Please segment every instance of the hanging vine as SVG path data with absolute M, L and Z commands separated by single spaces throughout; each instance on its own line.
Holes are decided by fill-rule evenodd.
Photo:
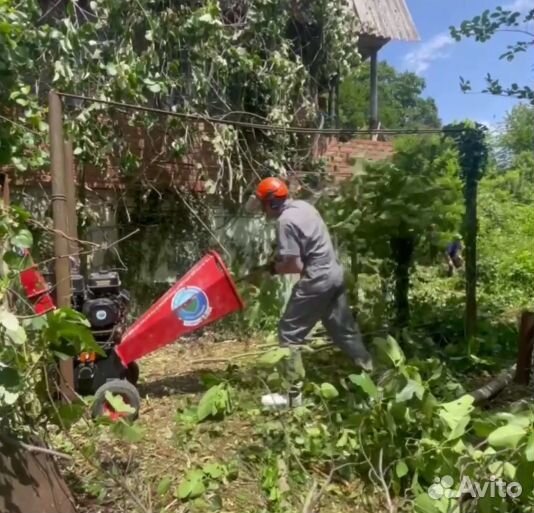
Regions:
M 182 3 L 178 9 L 171 1 L 144 0 L 131 4 L 114 0 L 97 0 L 89 2 L 61 2 L 26 0 L 14 7 L 5 3 L 0 6 L 1 42 L 6 51 L 0 58 L 0 67 L 8 79 L 1 92 L 2 114 L 18 124 L 1 125 L 10 138 L 9 153 L 3 152 L 4 159 L 22 171 L 46 165 L 46 153 L 31 150 L 42 147 L 47 130 L 45 111 L 42 106 L 49 88 L 103 98 L 152 105 L 163 109 L 245 119 L 253 112 L 255 120 L 282 125 L 316 123 L 317 96 L 328 89 L 333 78 L 359 62 L 355 49 L 357 24 L 344 0 L 322 0 L 311 2 L 274 0 L 221 2 L 211 0 Z M 77 160 L 99 166 L 107 165 L 111 155 L 121 164 L 119 172 L 127 174 L 138 171 L 130 139 L 122 137 L 124 123 L 142 129 L 148 136 L 155 127 L 168 133 L 165 144 L 170 153 L 187 153 L 193 143 L 183 122 L 132 112 L 120 116 L 105 106 L 66 100 L 69 113 L 68 131 L 75 137 Z M 307 142 L 292 135 L 217 129 L 218 135 L 211 140 L 218 157 L 218 192 L 238 189 L 247 172 L 282 171 L 302 162 Z

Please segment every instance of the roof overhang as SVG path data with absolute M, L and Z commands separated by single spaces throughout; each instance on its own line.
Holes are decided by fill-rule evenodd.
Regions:
M 351 0 L 352 6 L 361 25 L 358 47 L 363 59 L 367 58 L 373 53 L 381 48 L 391 40 L 404 41 L 420 41 L 419 35 L 405 0 Z

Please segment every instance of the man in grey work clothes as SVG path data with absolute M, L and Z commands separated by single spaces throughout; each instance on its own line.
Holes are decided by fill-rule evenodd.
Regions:
M 264 398 L 264 404 L 284 401 L 291 404 L 298 404 L 301 398 L 295 375 L 296 366 L 302 368 L 298 346 L 304 343 L 306 337 L 318 321 L 322 321 L 333 342 L 361 369 L 371 371 L 373 367 L 371 357 L 364 345 L 358 328 L 351 313 L 345 288 L 343 270 L 336 255 L 327 227 L 317 210 L 306 201 L 290 199 L 287 185 L 279 178 L 271 177 L 262 180 L 257 187 L 255 196 L 248 205 L 249 209 L 260 205 L 266 217 L 277 220 L 277 245 L 276 260 L 271 264 L 269 269 L 272 274 L 300 274 L 300 280 L 295 284 L 285 311 L 279 323 L 279 337 L 281 344 L 292 349 L 290 372 L 293 385 L 287 398 L 275 394 L 276 398 Z

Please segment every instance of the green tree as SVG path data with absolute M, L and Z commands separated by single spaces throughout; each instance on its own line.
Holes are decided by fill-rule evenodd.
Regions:
M 395 153 L 390 161 L 367 164 L 364 174 L 355 174 L 350 183 L 340 188 L 338 197 L 324 204 L 323 209 L 334 234 L 343 248 L 359 258 L 377 258 L 383 261 L 382 269 L 385 274 L 393 273 L 395 284 L 394 292 L 397 321 L 400 326 L 406 325 L 410 314 L 409 304 L 410 276 L 415 257 L 415 250 L 430 226 L 434 223 L 440 232 L 454 230 L 461 216 L 461 186 L 457 153 L 453 147 L 435 137 L 404 137 L 395 141 Z M 352 273 L 358 273 L 359 269 L 353 266 Z
M 498 33 L 503 31 L 515 33 L 521 38 L 513 44 L 507 46 L 506 50 L 500 55 L 500 59 L 511 61 L 519 54 L 524 53 L 534 45 L 534 33 L 522 27 L 534 20 L 534 8 L 529 10 L 526 14 L 508 9 L 499 6 L 493 10 L 487 10 L 470 20 L 463 21 L 459 27 L 450 27 L 450 34 L 456 41 L 460 41 L 464 38 L 472 38 L 478 42 L 486 42 Z M 529 85 L 513 83 L 505 86 L 497 79 L 488 73 L 485 79 L 486 85 L 482 92 L 528 100 L 534 104 L 534 91 Z M 472 91 L 472 87 L 470 81 L 461 78 L 461 87 L 464 92 Z
M 422 96 L 426 86 L 425 80 L 414 73 L 408 72 L 399 72 L 385 62 L 379 62 L 378 70 L 379 119 L 383 127 L 392 128 L 436 128 L 441 125 L 436 104 L 432 98 L 426 98 Z M 340 116 L 342 125 L 348 127 L 368 127 L 370 115 L 370 90 L 369 63 L 365 63 L 345 78 L 340 86 Z
M 493 136 L 492 147 L 495 158 L 490 167 L 490 175 L 498 180 L 502 186 L 512 195 L 514 199 L 523 202 L 528 202 L 532 196 L 534 189 L 534 107 L 526 104 L 518 104 L 506 115 L 501 132 Z
M 499 139 L 499 144 L 513 156 L 516 156 L 524 152 L 534 153 L 534 106 L 521 104 L 514 107 L 506 116 L 504 122 L 504 129 L 502 134 Z

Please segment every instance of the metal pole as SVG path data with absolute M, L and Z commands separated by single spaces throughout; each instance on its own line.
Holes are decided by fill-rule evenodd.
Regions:
M 76 196 L 75 177 L 76 173 L 72 142 L 69 139 L 64 145 L 65 184 L 67 229 L 67 235 L 71 238 L 68 242 L 69 248 L 69 255 L 73 255 L 79 267 L 79 258 L 78 254 L 79 250 L 77 241 L 72 239 L 78 239 L 77 228 L 76 201 Z
M 68 233 L 66 209 L 64 152 L 63 119 L 62 103 L 60 98 L 54 91 L 49 92 L 49 119 L 52 186 L 52 199 L 54 228 L 55 270 L 57 307 L 71 307 L 71 291 L 70 264 L 68 256 L 69 250 L 68 239 L 63 235 Z M 68 400 L 73 398 L 74 385 L 73 366 L 72 358 L 60 361 L 60 388 L 64 399 Z
M 376 129 L 378 126 L 378 84 L 377 75 L 378 71 L 377 66 L 377 60 L 378 52 L 375 48 L 371 53 L 370 64 L 370 129 Z

